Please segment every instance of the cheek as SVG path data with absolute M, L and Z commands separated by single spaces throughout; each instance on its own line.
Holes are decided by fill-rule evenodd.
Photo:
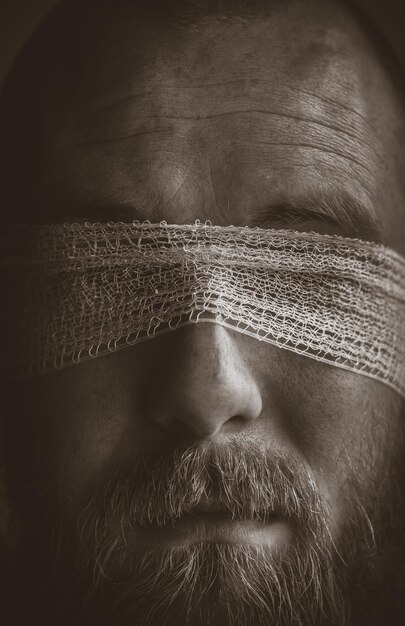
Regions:
M 70 419 L 70 423 L 64 429 L 63 441 L 60 441 L 59 473 L 60 477 L 59 483 L 64 501 L 72 502 L 82 498 L 110 465 L 113 458 L 117 457 L 122 444 L 123 437 L 128 428 L 126 411 L 116 403 L 112 405 L 105 404 L 101 409 L 98 402 L 94 403 L 87 401 Z
M 62 506 L 66 511 L 81 506 L 103 475 L 113 467 L 118 466 L 128 455 L 129 449 L 134 458 L 142 450 L 141 439 L 134 430 L 137 424 L 142 425 L 142 412 L 138 401 L 142 380 L 140 369 L 132 359 L 131 368 L 126 365 L 127 356 L 123 352 L 96 359 L 43 377 L 43 384 L 34 388 L 33 397 L 42 415 L 41 437 L 48 442 L 49 465 L 47 471 L 51 479 L 57 481 L 57 491 Z
M 402 430 L 401 408 L 402 401 L 399 395 L 387 386 L 364 376 L 287 352 L 283 357 L 285 369 L 288 374 L 289 390 L 285 400 L 284 415 L 291 442 L 308 463 L 314 473 L 335 518 L 338 524 L 348 513 L 347 509 L 350 505 L 347 496 L 347 485 L 361 482 L 366 490 L 380 479 L 385 471 L 387 450 L 394 445 Z

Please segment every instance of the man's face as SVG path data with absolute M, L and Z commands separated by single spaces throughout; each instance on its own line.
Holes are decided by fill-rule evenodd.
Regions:
M 63 547 L 55 559 L 67 578 L 79 568 L 83 589 L 90 589 L 92 569 L 104 596 L 111 599 L 112 622 L 128 625 L 145 597 L 149 597 L 152 578 L 167 599 L 152 615 L 161 622 L 172 604 L 185 623 L 201 623 L 190 603 L 203 607 L 202 623 L 238 614 L 238 609 L 209 614 L 208 606 L 225 596 L 229 606 L 245 594 L 252 576 L 266 603 L 265 583 L 258 584 L 260 569 L 286 591 L 294 589 L 301 565 L 304 579 L 316 567 L 308 557 L 311 550 L 325 569 L 332 562 L 343 588 L 353 560 L 369 557 L 380 539 L 388 561 L 390 545 L 383 539 L 399 510 L 397 489 L 403 452 L 402 401 L 392 389 L 372 380 L 272 346 L 213 324 L 196 324 L 101 358 L 26 382 L 22 417 L 27 439 L 21 442 L 33 500 L 49 503 L 49 512 L 37 504 L 29 521 L 32 536 L 58 518 L 57 539 Z M 165 221 L 180 224 L 209 219 L 213 223 L 310 230 L 369 239 L 381 237 L 385 243 L 404 253 L 402 197 L 394 157 L 395 118 L 385 121 L 386 107 L 391 107 L 389 88 L 376 66 L 365 76 L 368 54 L 355 46 L 343 28 L 327 29 L 289 8 L 260 23 L 209 23 L 193 32 L 158 30 L 146 24 L 134 32 L 134 24 L 121 24 L 107 52 L 98 46 L 73 94 L 54 93 L 38 159 L 37 196 L 47 221 Z M 263 494 L 276 489 L 273 512 L 267 509 L 264 521 L 247 513 L 272 504 Z M 316 595 L 303 608 L 309 623 L 323 623 L 321 609 L 311 613 L 308 606 L 317 602 Z M 25 495 L 27 479 L 21 464 L 14 480 Z M 333 584 L 327 585 L 330 603 L 343 611 Z M 207 563 L 221 568 L 221 590 Z M 201 563 L 199 578 L 189 572 L 192 559 Z M 295 607 L 284 610 L 284 623 L 292 623 Z M 199 580 L 200 588 L 185 592 L 182 586 Z M 224 507 L 226 488 L 237 505 Z M 250 557 L 258 562 L 254 574 L 247 565 Z M 235 597 L 225 595 L 226 584 L 235 588 Z M 177 504 L 171 508 L 164 496 L 169 492 Z M 130 521 L 132 507 L 138 507 L 136 524 Z M 130 581 L 136 571 L 138 589 L 135 594 Z M 69 550 L 75 553 L 74 564 L 67 556 Z M 150 524 L 144 508 L 149 501 Z M 303 506 L 294 509 L 294 496 Z

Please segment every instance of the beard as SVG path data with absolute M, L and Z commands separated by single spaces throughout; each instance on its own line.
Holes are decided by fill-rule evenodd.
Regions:
M 345 520 L 336 531 L 331 512 L 310 471 L 301 461 L 276 450 L 262 447 L 251 441 L 231 438 L 223 445 L 212 443 L 177 446 L 143 458 L 134 465 L 107 473 L 79 512 L 67 511 L 60 488 L 54 487 L 39 500 L 37 488 L 35 505 L 25 496 L 27 511 L 42 509 L 39 527 L 30 518 L 31 532 L 26 532 L 27 550 L 33 565 L 32 578 L 38 577 L 39 562 L 48 576 L 44 604 L 53 598 L 53 605 L 59 608 L 58 623 L 85 626 L 167 626 L 183 624 L 189 626 L 294 626 L 401 624 L 403 619 L 404 557 L 403 449 L 382 464 L 375 459 L 375 471 L 365 462 L 353 468 L 345 486 Z M 283 549 L 276 550 L 267 544 L 231 543 L 204 540 L 170 545 L 153 541 L 154 532 L 174 526 L 204 500 L 213 500 L 234 520 L 268 523 L 281 519 L 291 530 L 291 539 Z
M 286 626 L 367 625 L 387 623 L 387 606 L 399 612 L 398 625 L 404 609 L 394 604 L 401 596 L 404 543 L 402 535 L 403 507 L 398 479 L 390 472 L 366 494 L 365 488 L 353 479 L 346 487 L 349 505 L 344 524 L 338 533 L 333 528 L 333 516 L 309 470 L 299 461 L 273 449 L 264 449 L 252 442 L 235 439 L 224 444 L 182 445 L 142 459 L 129 469 L 123 467 L 105 477 L 79 514 L 62 513 L 63 504 L 50 516 L 53 520 L 49 556 L 45 569 L 53 571 L 48 593 L 69 617 L 66 623 L 90 626 L 167 626 L 183 624 L 190 626 L 250 626 L 271 625 Z M 267 522 L 282 520 L 291 528 L 292 538 L 283 549 L 275 550 L 266 544 L 232 543 L 205 540 L 169 545 L 152 540 L 156 530 L 172 527 L 202 501 L 213 498 L 233 520 Z
M 183 447 L 143 461 L 128 475 L 123 471 L 108 480 L 91 499 L 80 515 L 78 525 L 80 548 L 68 570 L 74 572 L 80 599 L 81 623 L 126 626 L 137 624 L 144 626 L 182 624 L 193 626 L 294 624 L 311 625 L 330 622 L 332 613 L 343 619 L 344 608 L 332 569 L 332 545 L 325 508 L 310 474 L 291 458 L 287 460 L 272 451 L 263 452 L 256 444 L 246 442 L 242 445 L 234 443 L 221 447 L 214 445 Z M 175 524 L 204 500 L 213 500 L 235 521 L 258 521 L 263 524 L 280 519 L 294 528 L 295 539 L 287 551 L 278 555 L 266 544 L 233 543 L 197 541 L 183 545 L 159 545 L 150 540 L 150 534 Z M 70 546 L 75 542 L 62 531 L 60 545 Z M 66 548 L 62 548 L 62 565 L 66 568 Z

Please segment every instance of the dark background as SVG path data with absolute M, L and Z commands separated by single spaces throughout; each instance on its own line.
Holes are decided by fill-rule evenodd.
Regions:
M 0 83 L 1 83 L 13 59 L 30 33 L 36 25 L 59 0 L 0 0 Z M 405 68 L 405 0 L 357 0 L 358 4 L 366 9 L 387 36 Z

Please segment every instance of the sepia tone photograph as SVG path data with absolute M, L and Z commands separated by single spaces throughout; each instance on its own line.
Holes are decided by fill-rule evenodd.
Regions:
M 0 531 L 0 625 L 11 626 L 405 626 L 405 11 L 398 0 L 0 0 L 0 181 L 2 201 L 0 239 L 1 304 Z

